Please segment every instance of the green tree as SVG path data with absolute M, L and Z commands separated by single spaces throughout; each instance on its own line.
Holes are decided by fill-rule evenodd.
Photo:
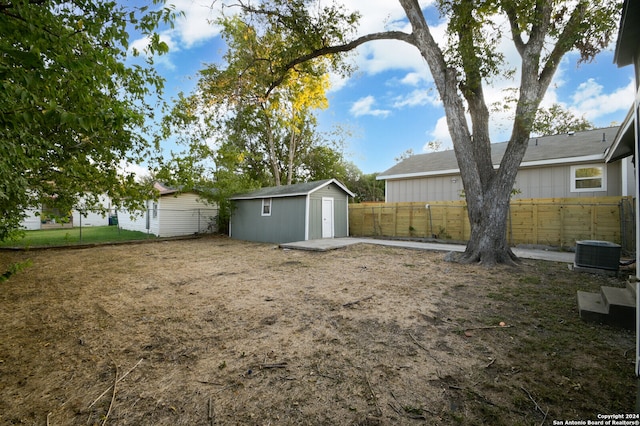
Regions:
M 101 194 L 107 194 L 114 202 L 134 204 L 147 190 L 129 174 L 116 172 L 123 161 L 135 163 L 147 154 L 153 146 L 143 137 L 152 111 L 151 98 L 162 91 L 163 81 L 148 64 L 127 66 L 129 36 L 127 32 L 128 26 L 149 38 L 148 52 L 152 54 L 165 52 L 168 48 L 153 31 L 160 22 L 170 23 L 173 17 L 172 9 L 127 8 L 105 0 L 13 0 L 0 2 L 0 208 L 0 240 L 7 238 L 18 227 L 26 209 L 39 207 L 44 204 L 68 212 L 82 197 L 87 205 L 95 204 Z M 154 0 L 155 5 L 162 5 L 162 1 Z
M 223 231 L 227 228 L 232 206 L 227 199 L 232 195 L 258 187 L 293 183 L 330 177 L 342 178 L 346 175 L 339 133 L 323 134 L 318 131 L 314 111 L 328 106 L 325 93 L 328 88 L 327 60 L 319 58 L 288 70 L 284 76 L 278 75 L 278 87 L 270 85 L 276 77 L 270 70 L 281 69 L 281 54 L 291 45 L 287 32 L 274 28 L 266 30 L 236 16 L 217 20 L 222 27 L 222 35 L 228 46 L 223 65 L 212 64 L 200 71 L 197 89 L 189 97 L 181 94 L 171 115 L 164 118 L 165 137 L 174 134 L 187 150 L 175 155 L 171 162 L 165 165 L 164 175 L 181 176 L 184 181 L 198 180 L 208 169 L 213 179 L 214 197 L 219 206 L 218 228 Z M 195 177 L 189 178 L 186 174 L 195 173 Z
M 288 48 L 288 34 L 276 28 L 264 30 L 234 16 L 218 20 L 222 28 L 222 35 L 229 48 L 224 56 L 225 66 L 210 65 L 201 71 L 197 91 L 191 96 L 192 101 L 200 105 L 199 112 L 210 117 L 217 116 L 217 120 L 226 122 L 227 133 L 237 143 L 242 139 L 255 160 L 264 160 L 268 163 L 272 184 L 277 186 L 284 182 L 290 185 L 295 178 L 300 159 L 316 142 L 314 132 L 316 121 L 313 110 L 328 106 L 325 94 L 329 83 L 324 59 L 311 60 L 303 66 L 289 69 L 281 78 L 278 87 L 270 86 L 273 79 L 272 68 L 281 68 L 273 62 L 281 59 L 277 55 Z
M 570 111 L 563 108 L 558 104 L 554 104 L 548 108 L 539 108 L 536 114 L 536 117 L 531 130 L 532 133 L 540 136 L 562 134 L 572 132 L 591 130 L 595 127 L 585 117 L 577 117 Z
M 385 201 L 385 183 L 381 180 L 377 180 L 378 173 L 363 174 L 359 169 L 356 173 L 351 173 L 349 177 L 345 182 L 347 186 L 355 195 L 354 202 L 358 203 L 363 202 L 381 202 Z
M 511 263 L 517 259 L 508 245 L 506 234 L 509 200 L 519 166 L 525 153 L 537 110 L 563 57 L 572 49 L 580 52 L 580 61 L 589 61 L 602 49 L 608 45 L 616 29 L 621 3 L 607 0 L 577 0 L 573 2 L 560 2 L 553 0 L 440 0 L 436 1 L 441 17 L 448 21 L 448 43 L 443 47 L 435 40 L 420 3 L 416 0 L 398 0 L 404 10 L 410 31 L 386 31 L 353 38 L 349 36 L 359 17 L 359 13 L 345 14 L 338 4 L 320 6 L 316 3 L 303 0 L 273 0 L 254 3 L 238 0 L 242 12 L 265 27 L 286 28 L 295 42 L 282 54 L 269 87 L 277 87 L 289 71 L 321 56 L 330 55 L 333 64 L 339 63 L 344 54 L 365 43 L 382 39 L 398 40 L 415 46 L 425 60 L 442 101 L 466 196 L 471 233 L 465 252 L 452 258 L 459 262 L 479 262 L 484 264 Z M 499 167 L 495 170 L 492 162 L 489 129 L 490 112 L 484 94 L 484 85 L 499 76 L 515 77 L 515 69 L 509 67 L 498 47 L 505 40 L 512 41 L 521 59 L 514 120 L 508 146 Z M 505 31 L 496 25 L 502 18 L 508 22 L 510 31 Z M 471 123 L 466 122 L 467 112 Z

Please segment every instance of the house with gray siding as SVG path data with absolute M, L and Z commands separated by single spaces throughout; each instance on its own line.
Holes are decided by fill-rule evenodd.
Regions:
M 348 236 L 348 200 L 355 195 L 336 179 L 325 180 L 282 186 L 263 188 L 256 191 L 231 197 L 234 207 L 230 222 L 229 236 L 233 238 L 250 241 L 276 243 L 283 243 L 325 238 L 344 237 Z
M 586 131 L 547 136 L 533 137 L 528 141 L 528 148 L 519 169 L 514 188 L 514 198 L 559 198 L 613 196 L 635 195 L 635 183 L 633 165 L 630 158 L 621 158 L 616 161 L 606 162 L 606 157 L 619 130 L 617 126 Z M 380 174 L 376 179 L 385 181 L 385 192 L 386 202 L 416 202 L 460 200 L 464 196 L 462 182 L 456 158 L 453 150 L 413 155 Z M 492 144 L 492 157 L 495 168 L 499 165 L 507 146 L 507 142 Z

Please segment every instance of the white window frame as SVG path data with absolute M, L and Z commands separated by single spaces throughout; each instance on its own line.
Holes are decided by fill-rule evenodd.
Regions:
M 571 166 L 571 192 L 601 192 L 607 190 L 607 168 L 605 164 L 585 164 L 581 165 L 577 165 Z M 600 187 L 594 188 L 577 188 L 576 182 L 582 179 L 576 179 L 576 171 L 585 168 L 599 168 L 602 170 L 602 174 L 600 178 L 601 182 Z M 589 178 L 583 178 L 586 179 L 594 179 L 591 177 Z
M 272 204 L 272 198 L 264 198 L 266 199 L 262 199 L 261 208 L 261 216 L 271 216 L 273 202 Z M 265 212 L 265 207 L 268 207 L 268 212 Z

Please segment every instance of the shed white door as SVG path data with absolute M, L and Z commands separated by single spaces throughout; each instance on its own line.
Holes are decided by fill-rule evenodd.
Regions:
M 334 198 L 328 198 L 322 197 L 322 238 L 332 238 L 334 235 L 334 226 L 333 222 L 334 212 Z

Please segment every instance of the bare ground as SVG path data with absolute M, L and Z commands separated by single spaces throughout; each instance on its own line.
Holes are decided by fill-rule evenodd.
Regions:
M 444 262 L 442 253 L 360 245 L 325 253 L 281 250 L 272 245 L 241 242 L 220 238 L 205 238 L 197 240 L 12 253 L 0 251 L 0 273 L 12 264 L 30 259 L 33 264 L 0 283 L 0 424 L 57 425 L 200 425 L 223 424 L 281 425 L 552 424 L 553 420 L 596 419 L 597 415 L 635 411 L 634 333 L 581 322 L 575 300 L 576 289 L 597 290 L 600 285 L 625 285 L 621 279 L 574 273 L 564 264 L 526 260 L 520 267 L 487 269 Z

